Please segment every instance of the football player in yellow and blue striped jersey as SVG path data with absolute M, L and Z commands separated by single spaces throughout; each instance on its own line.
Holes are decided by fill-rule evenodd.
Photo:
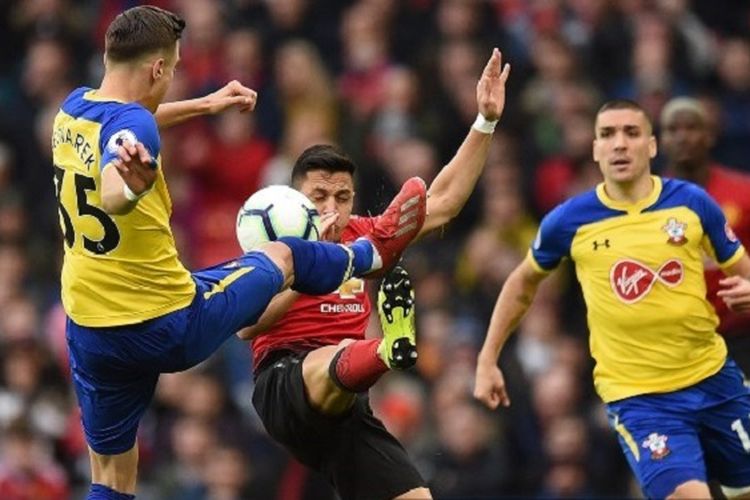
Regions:
M 614 100 L 604 105 L 597 114 L 593 153 L 605 179 L 601 185 L 558 206 L 545 217 L 527 257 L 509 277 L 497 301 L 477 366 L 475 396 L 492 408 L 510 404 L 497 360 L 503 345 L 531 303 L 540 282 L 566 257 L 573 261 L 586 303 L 596 391 L 607 405 L 612 427 L 617 431 L 624 452 L 646 496 L 656 498 L 709 498 L 707 480 L 718 480 L 727 495 L 750 494 L 750 394 L 739 369 L 727 355 L 725 343 L 716 332 L 718 319 L 706 296 L 703 263 L 705 253 L 712 257 L 725 272 L 742 278 L 732 282 L 730 293 L 749 295 L 750 258 L 729 227 L 717 203 L 699 187 L 691 183 L 650 175 L 650 161 L 657 153 L 650 120 L 635 102 Z
M 401 252 L 421 229 L 426 215 L 426 188 L 422 179 L 412 178 L 368 234 L 346 246 L 287 237 L 215 267 L 191 273 L 180 263 L 169 223 L 171 204 L 161 165 L 158 125 L 166 126 L 198 114 L 219 112 L 229 107 L 251 110 L 256 94 L 235 81 L 203 99 L 160 105 L 170 84 L 179 58 L 179 40 L 185 23 L 179 16 L 158 8 L 146 6 L 126 10 L 108 26 L 105 43 L 105 74 L 99 89 L 77 88 L 64 102 L 55 120 L 52 143 L 55 185 L 65 253 L 62 274 L 62 300 L 68 318 L 66 328 L 71 370 L 91 459 L 92 483 L 88 498 L 128 499 L 135 495 L 138 455 L 136 440 L 137 426 L 152 396 L 160 373 L 184 370 L 204 360 L 237 331 L 255 323 L 276 294 L 287 287 L 312 295 L 331 293 L 352 276 L 362 276 L 394 265 Z

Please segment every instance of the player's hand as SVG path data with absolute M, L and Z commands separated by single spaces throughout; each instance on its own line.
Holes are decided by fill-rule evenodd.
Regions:
M 113 159 L 113 164 L 128 187 L 134 194 L 139 195 L 151 189 L 156 179 L 157 173 L 155 166 L 155 161 L 142 143 L 138 142 L 135 144 L 126 140 L 118 148 L 118 158 Z
M 491 409 L 495 409 L 501 404 L 505 407 L 510 406 L 510 400 L 507 394 L 505 384 L 504 378 L 500 369 L 495 363 L 484 363 L 480 361 L 477 366 L 475 380 L 474 397 Z
M 719 283 L 724 289 L 717 291 L 717 296 L 723 300 L 729 309 L 735 312 L 750 312 L 750 280 L 736 275 L 721 279 Z
M 216 114 L 231 108 L 237 108 L 241 112 L 248 112 L 254 110 L 257 100 L 257 92 L 249 88 L 244 86 L 238 80 L 233 80 L 220 89 L 206 96 L 205 99 L 208 105 L 208 112 L 211 114 Z
M 322 215 L 320 219 L 320 241 L 333 241 L 335 234 L 335 224 L 338 220 L 339 216 L 338 212 L 331 212 Z
M 510 70 L 510 65 L 507 63 L 502 67 L 502 56 L 500 51 L 496 48 L 494 48 L 491 56 L 485 67 L 481 76 L 477 84 L 477 100 L 478 110 L 486 120 L 493 121 L 499 119 L 503 112 L 505 104 L 505 86 Z

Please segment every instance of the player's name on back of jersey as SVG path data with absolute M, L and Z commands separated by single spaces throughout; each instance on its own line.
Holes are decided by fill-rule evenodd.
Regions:
M 72 133 L 70 129 L 66 127 L 59 127 L 54 130 L 52 137 L 52 146 L 53 150 L 62 144 L 70 144 L 75 150 L 80 159 L 85 165 L 88 170 L 93 166 L 95 159 L 94 150 L 91 145 L 81 133 Z

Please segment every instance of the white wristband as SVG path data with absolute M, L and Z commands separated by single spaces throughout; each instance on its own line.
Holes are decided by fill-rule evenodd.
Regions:
M 136 201 L 140 199 L 150 192 L 150 189 L 147 190 L 139 194 L 134 193 L 127 184 L 123 184 L 123 193 L 126 198 L 130 201 Z
M 472 126 L 472 128 L 482 133 L 489 134 L 493 133 L 498 122 L 498 120 L 489 121 L 479 112 L 475 121 Z

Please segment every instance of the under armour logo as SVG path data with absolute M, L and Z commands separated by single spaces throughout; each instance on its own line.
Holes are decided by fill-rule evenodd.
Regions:
M 595 240 L 592 242 L 594 251 L 598 250 L 600 246 L 601 247 L 610 248 L 610 244 L 609 239 L 605 239 L 601 242 Z

